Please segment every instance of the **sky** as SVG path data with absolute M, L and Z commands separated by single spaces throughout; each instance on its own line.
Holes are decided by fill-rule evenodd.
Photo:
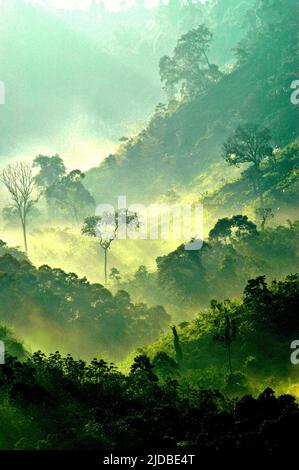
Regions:
M 130 39 L 126 32 L 126 24 L 119 29 L 116 18 L 113 24 L 100 18 L 95 19 L 83 12 L 74 12 L 74 18 L 67 12 L 58 12 L 38 7 L 30 8 L 18 1 L 15 7 L 0 8 L 0 79 L 5 85 L 5 104 L 0 106 L 0 167 L 12 159 L 32 159 L 39 154 L 61 154 L 70 169 L 79 167 L 82 171 L 99 164 L 102 159 L 116 150 L 119 138 L 125 135 L 133 135 L 145 125 L 145 121 L 161 95 L 157 66 L 157 57 L 141 58 L 141 50 L 132 50 L 133 30 Z M 140 33 L 137 27 L 136 40 Z
M 90 0 L 0 0 L 0 80 L 5 86 L 5 104 L 0 104 L 0 169 L 12 160 L 33 160 L 37 154 L 53 155 L 57 153 L 64 159 L 69 169 L 79 168 L 83 171 L 97 165 L 109 154 L 115 152 L 122 136 L 133 136 L 145 126 L 156 105 L 164 98 L 159 77 L 158 65 L 159 59 L 163 54 L 171 52 L 171 46 L 176 40 L 175 36 L 166 40 L 164 22 L 157 28 L 156 16 L 158 9 L 141 9 L 131 8 L 123 13 L 98 15 L 89 10 Z M 113 11 L 120 8 L 121 0 L 105 1 L 107 11 Z M 145 0 L 145 7 L 157 6 L 157 1 Z M 125 5 L 133 4 L 136 0 L 129 0 Z
M 136 5 L 136 0 L 93 0 L 74 0 L 31 0 L 32 2 L 37 3 L 46 3 L 50 6 L 55 8 L 68 9 L 79 9 L 84 10 L 89 9 L 92 3 L 99 4 L 101 3 L 105 5 L 105 10 L 108 11 L 113 12 L 127 9 Z M 144 0 L 144 4 L 145 8 L 155 8 L 161 4 L 168 5 L 169 0 Z M 198 1 L 203 4 L 207 1 L 205 0 L 194 0 L 194 4 Z

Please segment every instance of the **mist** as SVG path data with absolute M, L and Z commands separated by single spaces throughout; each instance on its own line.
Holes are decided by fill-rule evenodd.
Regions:
M 92 11 L 59 10 L 21 1 L 0 3 L 0 45 L 1 80 L 5 83 L 6 99 L 0 110 L 0 161 L 1 167 L 12 159 L 31 159 L 39 153 L 50 154 L 61 153 L 69 167 L 84 169 L 99 164 L 103 158 L 115 150 L 118 140 L 123 135 L 134 134 L 144 125 L 145 119 L 161 95 L 156 58 L 153 48 L 153 37 L 144 30 L 145 21 L 151 21 L 152 12 L 138 9 L 139 21 L 136 21 L 136 11 L 114 14 L 109 13 L 94 15 Z

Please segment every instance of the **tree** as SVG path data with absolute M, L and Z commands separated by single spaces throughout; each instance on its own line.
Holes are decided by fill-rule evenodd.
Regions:
M 273 150 L 270 144 L 271 137 L 268 129 L 259 129 L 255 124 L 246 124 L 248 125 L 238 127 L 235 132 L 226 142 L 223 146 L 223 155 L 225 160 L 231 165 L 238 166 L 241 164 L 250 164 L 249 168 L 244 172 L 252 181 L 254 189 L 260 200 L 260 208 L 264 207 L 262 182 L 261 181 L 262 174 L 261 169 L 261 164 L 264 159 L 271 157 Z
M 177 45 L 175 49 L 175 56 L 183 61 L 187 65 L 191 66 L 192 62 L 198 69 L 199 64 L 204 63 L 210 68 L 210 63 L 207 55 L 207 51 L 212 40 L 213 35 L 205 25 L 201 24 L 196 28 L 192 29 L 185 34 L 182 35 L 178 41 Z
M 134 304 L 131 300 L 129 294 L 123 290 L 117 292 L 114 296 L 100 284 L 90 284 L 85 277 L 81 279 L 73 273 L 67 273 L 59 269 L 52 269 L 48 266 L 43 266 L 37 269 L 26 259 L 25 255 L 12 248 L 7 247 L 0 242 L 0 324 L 3 322 L 23 331 L 30 331 L 34 330 L 35 318 L 31 312 L 39 312 L 40 323 L 39 327 L 41 331 L 50 327 L 59 332 L 59 337 L 64 343 L 68 343 L 71 352 L 82 355 L 94 353 L 95 348 L 100 344 L 101 353 L 114 360 L 120 360 L 131 351 L 151 343 L 156 340 L 169 324 L 170 318 L 164 308 L 159 306 L 153 306 L 149 307 L 145 304 Z M 72 343 L 73 336 L 81 335 L 89 338 L 88 344 L 81 345 Z M 46 337 L 46 344 L 50 344 Z
M 171 97 L 174 95 L 175 88 L 177 84 L 182 83 L 181 92 L 187 96 L 191 96 L 206 91 L 209 84 L 218 80 L 221 75 L 216 65 L 210 63 L 207 54 L 208 49 L 212 40 L 212 34 L 203 23 L 197 27 L 182 35 L 178 41 L 176 48 L 174 50 L 173 57 L 165 56 L 161 57 L 159 65 L 161 81 L 164 83 L 165 89 Z
M 175 96 L 175 87 L 179 80 L 180 80 L 180 76 L 175 59 L 168 56 L 164 56 L 160 59 L 159 63 L 160 77 L 163 84 L 164 81 L 164 87 L 169 99 Z
M 18 212 L 14 206 L 3 207 L 2 214 L 3 220 L 6 224 L 6 226 L 10 228 L 14 228 L 18 226 L 19 222 L 19 219 Z M 37 207 L 33 206 L 30 211 L 28 215 L 28 222 L 30 222 L 33 220 L 38 218 L 41 214 L 41 213 Z
M 180 343 L 179 337 L 175 326 L 172 326 L 171 328 L 173 333 L 173 337 L 174 347 L 176 355 L 176 360 L 179 365 L 182 363 L 183 359 L 183 352 Z
M 233 337 L 233 329 L 230 317 L 231 316 L 227 315 L 225 317 L 225 342 L 227 347 L 228 353 L 228 359 L 230 375 L 230 380 L 232 376 L 233 375 L 231 357 L 231 344 Z
M 247 216 L 240 215 L 236 215 L 231 218 L 225 218 L 219 219 L 215 225 L 209 233 L 210 240 L 214 240 L 227 243 L 234 238 L 238 240 L 246 238 L 257 234 L 257 228 L 255 224 L 249 220 Z
M 299 273 L 287 275 L 286 278 L 280 281 L 273 281 L 269 287 L 265 276 L 258 276 L 257 278 L 248 280 L 247 285 L 244 290 L 244 297 L 242 309 L 242 314 L 246 316 L 255 331 L 261 331 L 274 332 L 282 338 L 298 337 L 299 332 L 298 321 L 299 277 Z
M 115 284 L 119 284 L 120 280 L 121 280 L 121 276 L 120 272 L 117 268 L 113 267 L 110 271 L 109 277 Z
M 225 300 L 222 302 L 217 302 L 215 299 L 211 301 L 211 306 L 214 316 L 214 325 L 216 328 L 215 340 L 224 341 L 225 345 L 227 349 L 228 357 L 229 374 L 228 379 L 228 383 L 232 383 L 233 373 L 231 357 L 231 344 L 237 333 L 237 327 L 236 318 L 232 319 L 230 315 L 234 313 L 234 306 L 229 299 Z
M 256 209 L 256 217 L 260 220 L 261 224 L 261 230 L 263 231 L 268 220 L 275 218 L 271 208 L 261 208 L 263 207 Z
M 45 190 L 45 195 L 49 205 L 53 203 L 55 210 L 59 209 L 61 214 L 65 218 L 66 215 L 71 215 L 72 220 L 78 224 L 79 219 L 87 215 L 91 208 L 95 206 L 95 201 L 89 192 L 82 183 L 82 182 L 86 175 L 79 170 L 74 170 L 57 180 Z
M 137 228 L 139 228 L 139 223 L 137 213 L 131 212 L 125 209 L 111 213 L 107 212 L 100 216 L 92 216 L 85 218 L 83 227 L 82 228 L 82 234 L 98 238 L 100 246 L 104 251 L 104 272 L 105 286 L 107 286 L 107 261 L 108 251 L 110 248 L 112 242 L 117 236 L 119 229 L 125 225 L 126 227 L 132 224 Z
M 60 156 L 57 154 L 51 157 L 42 155 L 38 155 L 33 162 L 33 167 L 39 168 L 39 172 L 34 179 L 36 184 L 41 190 L 45 190 L 51 186 L 57 181 L 61 179 L 66 173 L 66 169 L 63 161 Z
M 134 278 L 138 281 L 146 281 L 149 275 L 149 273 L 147 267 L 144 265 L 140 265 L 134 275 Z
M 251 221 L 249 220 L 247 216 L 241 215 L 236 215 L 231 218 L 231 230 L 232 236 L 233 236 L 239 240 L 253 236 L 257 235 L 257 228 L 255 224 Z
M 213 228 L 210 230 L 209 235 L 209 239 L 211 240 L 224 241 L 226 244 L 229 240 L 231 235 L 231 221 L 230 219 L 226 217 L 218 220 Z
M 73 221 L 78 222 L 79 218 L 85 217 L 90 211 L 91 207 L 95 207 L 95 202 L 89 191 L 83 186 L 82 182 L 85 177 L 84 173 L 77 169 L 66 174 L 66 169 L 63 160 L 57 154 L 51 157 L 40 155 L 34 159 L 33 166 L 39 168 L 39 172 L 35 177 L 35 183 L 44 193 L 49 209 L 49 215 L 59 215 L 65 217 L 70 214 Z
M 138 374 L 146 378 L 147 380 L 156 382 L 157 381 L 157 377 L 153 372 L 154 367 L 147 355 L 143 354 L 140 354 L 134 358 L 134 361 L 130 368 L 131 375 L 138 375 Z
M 207 298 L 209 288 L 206 275 L 207 273 L 206 267 L 203 261 L 205 254 L 209 249 L 209 245 L 204 242 L 203 247 L 199 250 L 186 250 L 184 244 L 180 245 L 177 249 L 165 256 L 158 257 L 156 260 L 158 272 L 158 281 L 163 288 L 164 292 L 169 292 L 173 300 L 184 301 L 185 303 L 203 301 Z
M 25 250 L 26 254 L 28 253 L 27 236 L 27 221 L 28 215 L 33 206 L 36 201 L 32 196 L 34 188 L 34 179 L 31 166 L 25 162 L 19 162 L 15 164 L 10 165 L 2 171 L 0 178 L 3 183 L 9 192 L 12 200 L 13 208 L 16 210 L 21 223 Z
M 13 206 L 7 206 L 9 207 L 5 207 L 2 209 L 2 213 L 3 221 L 7 223 L 5 224 L 10 227 L 16 227 L 19 223 L 19 218 L 17 209 Z
M 158 373 L 158 375 L 160 375 L 165 378 L 174 376 L 175 375 L 179 372 L 179 367 L 177 362 L 166 353 L 163 351 L 158 351 L 158 352 L 153 359 L 154 371 Z

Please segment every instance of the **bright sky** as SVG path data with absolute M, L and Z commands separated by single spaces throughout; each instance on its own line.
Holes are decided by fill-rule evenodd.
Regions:
M 16 14 L 16 25 L 21 24 L 20 30 L 7 35 L 12 40 L 6 40 L 9 50 L 5 57 L 5 67 L 7 71 L 6 94 L 6 106 L 0 105 L 0 125 L 1 129 L 0 150 L 0 169 L 10 160 L 24 158 L 29 160 L 38 154 L 50 154 L 60 153 L 69 167 L 84 170 L 97 165 L 110 153 L 114 153 L 119 145 L 118 139 L 123 135 L 133 136 L 146 126 L 147 118 L 162 95 L 157 70 L 157 58 L 153 53 L 147 68 L 143 68 L 145 61 L 138 65 L 134 53 L 125 68 L 125 82 L 118 78 L 124 66 L 105 50 L 90 47 L 91 41 L 75 29 L 69 31 L 68 23 L 56 22 L 56 15 L 51 15 L 56 9 L 86 11 L 93 5 L 105 3 L 107 11 L 119 11 L 120 7 L 124 9 L 136 5 L 136 0 L 23 0 L 30 4 L 41 5 L 49 7 L 45 14 L 36 17 L 36 21 L 30 21 L 35 15 L 30 7 L 23 20 Z M 45 54 L 53 59 L 55 65 L 47 71 L 48 62 L 44 60 L 39 50 L 39 31 L 44 27 L 45 33 L 41 43 L 45 49 Z M 169 0 L 144 0 L 144 4 L 147 8 L 169 3 Z M 19 0 L 0 0 L 0 10 L 2 5 L 10 7 L 18 4 Z M 57 25 L 58 39 L 51 44 L 53 28 Z M 24 113 L 30 116 L 24 127 L 22 115 L 19 111 L 20 105 Z M 115 50 L 117 59 L 124 53 L 126 46 Z M 72 38 L 76 39 L 76 54 L 73 53 Z M 20 73 L 22 86 L 18 87 L 18 77 Z M 0 47 L 2 42 L 2 28 L 0 28 Z M 130 21 L 130 26 L 135 20 L 134 14 Z M 19 51 L 21 47 L 22 52 L 19 64 Z M 90 79 L 90 69 L 95 77 Z M 48 113 L 44 113 L 45 106 L 49 108 Z M 85 86 L 88 80 L 92 87 Z M 107 20 L 114 20 L 107 14 Z M 34 89 L 36 101 L 32 98 Z M 3 118 L 4 111 L 9 118 Z M 60 44 L 60 38 L 66 39 Z M 5 78 L 0 74 L 0 81 Z M 3 131 L 2 122 L 6 123 Z M 116 16 L 114 24 L 118 24 Z
M 32 0 L 33 3 L 45 3 L 55 8 L 64 9 L 75 9 L 88 10 L 93 2 L 93 0 L 37 0 Z M 136 0 L 94 0 L 96 4 L 104 3 L 106 11 L 114 12 L 116 11 L 125 10 L 136 4 Z M 144 4 L 145 8 L 154 8 L 160 4 L 168 4 L 170 0 L 144 0 Z M 206 3 L 206 0 L 197 0 L 202 3 Z M 194 0 L 194 4 L 197 1 Z

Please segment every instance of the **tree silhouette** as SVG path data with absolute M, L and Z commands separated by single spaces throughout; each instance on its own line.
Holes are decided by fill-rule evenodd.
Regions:
M 238 127 L 235 132 L 226 142 L 223 146 L 223 155 L 225 160 L 231 165 L 238 166 L 241 164 L 251 164 L 251 166 L 244 172 L 253 182 L 254 189 L 260 200 L 260 208 L 264 207 L 262 182 L 261 179 L 261 163 L 266 157 L 271 157 L 273 150 L 270 144 L 271 136 L 268 129 L 259 129 L 257 125 L 253 124 L 246 124 L 248 125 Z
M 196 28 L 190 30 L 179 38 L 172 57 L 166 56 L 162 57 L 159 64 L 161 80 L 164 85 L 165 89 L 168 93 L 169 97 L 173 97 L 175 90 L 177 84 L 182 83 L 181 93 L 190 96 L 206 91 L 209 84 L 218 80 L 221 75 L 217 66 L 210 63 L 207 54 L 208 49 L 212 40 L 212 34 L 203 23 Z
M 121 280 L 121 276 L 120 272 L 117 268 L 113 267 L 112 267 L 110 271 L 109 277 L 111 280 L 117 284 L 119 284 L 120 280 Z
M 234 238 L 240 240 L 257 234 L 257 229 L 255 224 L 249 220 L 247 216 L 241 215 L 236 215 L 231 218 L 225 218 L 219 219 L 215 225 L 209 233 L 210 240 L 223 241 L 227 243 Z
M 226 315 L 225 318 L 226 323 L 225 326 L 225 341 L 228 351 L 228 359 L 230 375 L 230 380 L 231 380 L 233 373 L 232 369 L 231 354 L 231 344 L 233 336 L 233 330 L 231 320 L 229 315 Z
M 39 168 L 39 172 L 34 178 L 36 184 L 43 192 L 66 174 L 66 169 L 63 161 L 61 157 L 57 154 L 51 157 L 43 155 L 39 155 L 34 159 L 33 163 L 33 167 Z
M 34 178 L 30 164 L 23 162 L 18 162 L 18 163 L 9 165 L 7 168 L 2 171 L 0 178 L 3 183 L 9 192 L 11 197 L 13 206 L 19 217 L 21 223 L 25 250 L 26 254 L 28 253 L 27 236 L 27 221 L 28 215 L 33 206 L 36 201 L 32 196 L 34 188 Z
M 108 253 L 112 242 L 116 239 L 118 231 L 122 227 L 126 227 L 132 224 L 137 228 L 139 228 L 139 223 L 137 213 L 131 212 L 125 209 L 112 213 L 107 212 L 100 216 L 93 216 L 85 218 L 83 227 L 82 228 L 82 234 L 97 238 L 101 247 L 104 252 L 104 272 L 105 286 L 107 286 L 107 275 Z
M 263 231 L 265 228 L 266 223 L 271 219 L 275 218 L 271 208 L 259 208 L 257 209 L 256 210 L 256 217 L 260 220 L 261 224 L 261 230 Z
M 180 343 L 179 337 L 175 326 L 173 326 L 171 327 L 173 334 L 174 347 L 176 355 L 176 360 L 179 365 L 182 363 L 183 359 L 183 352 Z

